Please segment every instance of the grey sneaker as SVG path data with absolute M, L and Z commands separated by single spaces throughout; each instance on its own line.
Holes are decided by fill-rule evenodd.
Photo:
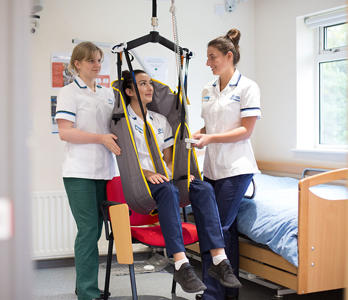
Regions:
M 182 264 L 179 270 L 174 269 L 174 280 L 178 283 L 179 283 L 183 290 L 188 293 L 195 293 L 206 290 L 207 288 L 205 285 L 199 278 L 189 263 L 185 263 L 183 264 Z
M 208 274 L 212 277 L 219 281 L 223 286 L 230 288 L 240 288 L 242 285 L 234 274 L 232 268 L 228 259 L 226 259 L 222 261 L 217 265 L 212 264 L 208 270 Z

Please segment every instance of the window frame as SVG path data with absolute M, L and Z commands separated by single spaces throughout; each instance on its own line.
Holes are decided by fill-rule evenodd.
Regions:
M 333 62 L 343 60 L 348 60 L 348 46 L 337 47 L 325 49 L 326 35 L 326 28 L 343 24 L 348 22 L 338 22 L 332 24 L 319 26 L 318 28 L 314 29 L 315 38 L 315 42 L 317 46 L 316 52 L 316 56 L 314 60 L 315 89 L 314 94 L 314 117 L 315 121 L 314 144 L 314 148 L 319 149 L 324 149 L 343 150 L 348 149 L 348 140 L 346 145 L 325 145 L 320 143 L 321 133 L 320 111 L 321 97 L 322 92 L 321 88 L 321 84 L 320 63 L 326 63 Z
M 313 12 L 309 14 L 296 17 L 296 135 L 294 147 L 290 150 L 295 158 L 302 159 L 311 159 L 324 161 L 341 164 L 342 162 L 347 160 L 348 148 L 328 147 L 325 145 L 318 145 L 318 129 L 316 124 L 318 124 L 317 111 L 319 107 L 316 103 L 318 103 L 318 70 L 316 60 L 318 56 L 319 42 L 319 27 L 348 22 L 348 15 L 347 4 L 342 6 L 334 7 L 323 11 Z

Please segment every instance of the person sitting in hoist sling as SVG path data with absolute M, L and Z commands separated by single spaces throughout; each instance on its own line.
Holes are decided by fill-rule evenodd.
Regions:
M 177 188 L 167 176 L 155 172 L 152 160 L 146 142 L 144 128 L 144 120 L 133 83 L 132 74 L 128 71 L 122 71 L 123 91 L 126 98 L 127 110 L 139 156 L 139 160 L 153 198 L 156 201 L 160 224 L 165 241 L 168 256 L 173 256 L 175 263 L 174 280 L 179 283 L 185 292 L 194 293 L 205 290 L 206 286 L 195 273 L 186 256 L 181 227 L 179 193 Z M 209 269 L 209 275 L 218 280 L 223 286 L 237 288 L 242 286 L 235 276 L 225 253 L 223 236 L 213 188 L 210 184 L 195 178 L 191 175 L 191 181 L 189 191 L 189 195 L 195 219 L 198 234 L 201 253 L 209 251 L 212 257 L 213 262 Z M 152 102 L 154 90 L 150 76 L 142 70 L 134 70 L 135 79 L 145 114 L 147 123 L 153 128 L 161 154 L 166 165 L 167 174 L 171 173 L 173 146 L 173 138 L 172 129 L 165 116 L 147 109 L 146 105 Z

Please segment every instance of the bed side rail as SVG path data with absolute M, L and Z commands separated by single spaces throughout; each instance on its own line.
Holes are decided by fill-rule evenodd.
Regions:
M 318 168 L 305 168 L 302 173 L 301 178 L 301 179 L 311 176 L 326 172 L 331 171 L 330 169 Z
M 348 199 L 338 200 L 330 200 L 322 198 L 310 191 L 310 187 L 321 184 L 325 184 L 340 180 L 348 181 L 348 168 L 344 168 L 315 175 L 305 178 L 299 181 L 299 208 L 298 243 L 299 251 L 298 284 L 298 294 L 302 294 L 342 288 L 344 287 L 344 270 L 346 255 L 345 242 L 347 233 L 345 229 L 346 213 L 348 210 Z
M 341 180 L 348 180 L 348 168 L 345 168 L 329 171 L 322 169 L 312 169 L 308 168 L 303 171 L 303 174 L 308 174 L 308 172 L 312 170 L 316 170 L 320 172 L 320 170 L 324 170 L 325 173 L 322 173 L 301 179 L 299 183 L 299 187 L 301 190 L 301 186 L 304 186 L 308 184 L 309 187 L 320 184 L 323 184 Z

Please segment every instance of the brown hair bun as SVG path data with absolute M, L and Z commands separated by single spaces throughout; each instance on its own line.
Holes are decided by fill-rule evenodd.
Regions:
M 235 47 L 238 47 L 240 38 L 241 36 L 241 34 L 239 30 L 235 28 L 231 29 L 227 32 L 226 37 L 226 38 L 230 39 L 233 43 Z

